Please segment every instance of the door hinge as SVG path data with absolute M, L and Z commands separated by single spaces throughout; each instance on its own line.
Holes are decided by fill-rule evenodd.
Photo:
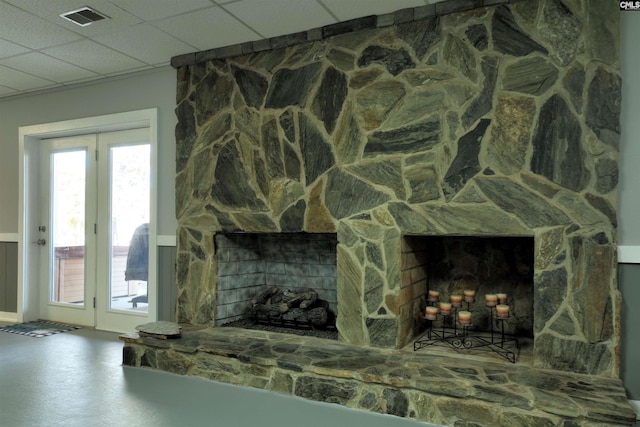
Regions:
M 93 307 L 95 310 L 96 306 L 96 299 L 97 298 L 93 297 Z
M 98 224 L 94 223 L 94 234 L 98 235 L 97 234 L 97 225 Z
M 96 163 L 99 159 L 99 152 L 97 149 L 95 152 L 95 157 Z

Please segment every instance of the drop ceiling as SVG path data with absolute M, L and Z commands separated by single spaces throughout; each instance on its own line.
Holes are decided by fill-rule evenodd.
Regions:
M 383 14 L 406 8 L 435 3 L 443 0 L 101 0 L 0 0 L 0 98 L 56 88 L 154 68 L 167 66 L 173 56 L 303 31 L 363 16 Z M 61 14 L 80 9 L 87 6 L 110 18 L 82 27 L 60 17 Z

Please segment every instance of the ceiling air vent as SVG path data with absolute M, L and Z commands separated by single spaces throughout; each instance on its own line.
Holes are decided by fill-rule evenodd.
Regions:
M 89 25 L 95 22 L 108 18 L 108 17 L 87 6 L 60 15 L 61 17 L 78 25 L 84 27 Z

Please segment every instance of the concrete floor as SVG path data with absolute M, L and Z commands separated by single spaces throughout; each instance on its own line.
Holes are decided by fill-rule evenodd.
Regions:
M 271 427 L 316 427 L 337 426 L 398 427 L 425 427 L 430 425 L 396 417 L 348 409 L 340 406 L 309 401 L 256 389 L 235 386 L 144 369 L 121 367 L 123 343 L 117 339 L 118 334 L 85 329 L 41 338 L 33 338 L 0 331 L 0 427 L 41 426 L 152 426 L 156 427 L 171 426 L 189 427 L 195 426 L 238 427 L 250 426 Z

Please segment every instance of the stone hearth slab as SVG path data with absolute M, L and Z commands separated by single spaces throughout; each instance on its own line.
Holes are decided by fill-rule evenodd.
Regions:
M 313 400 L 339 404 L 343 406 L 447 425 L 534 425 L 539 426 L 632 425 L 636 416 L 627 400 L 621 380 L 609 378 L 537 369 L 525 365 L 435 355 L 408 349 L 398 350 L 356 346 L 330 340 L 270 332 L 233 328 L 211 328 L 182 325 L 182 338 L 168 340 L 160 340 L 132 333 L 119 336 L 124 343 L 123 364 L 127 366 L 152 368 L 183 375 L 189 375 L 232 384 L 255 387 Z

